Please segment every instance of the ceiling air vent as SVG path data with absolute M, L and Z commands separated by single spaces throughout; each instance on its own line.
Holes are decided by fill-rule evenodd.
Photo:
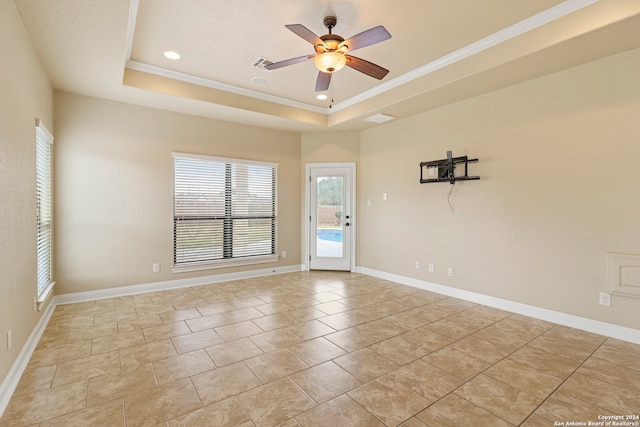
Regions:
M 262 69 L 260 70 L 271 71 L 264 68 L 268 65 L 273 64 L 273 61 L 271 61 L 265 58 L 261 57 L 260 57 L 251 65 L 253 68 Z

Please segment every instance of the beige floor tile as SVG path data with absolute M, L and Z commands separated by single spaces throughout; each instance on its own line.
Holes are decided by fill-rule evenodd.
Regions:
M 286 349 L 278 350 L 248 359 L 244 362 L 260 380 L 264 384 L 268 383 L 296 372 L 306 369 L 309 366 Z
M 145 344 L 139 345 L 122 349 L 120 351 L 120 360 L 122 369 L 132 369 L 140 365 L 143 365 L 153 361 L 168 357 L 175 356 L 177 353 L 172 343 L 169 339 L 165 339 Z
M 454 392 L 459 396 L 511 423 L 517 425 L 521 423 L 541 404 L 543 400 L 509 385 L 497 381 L 483 374 L 481 374 L 463 385 Z
M 91 406 L 131 394 L 136 394 L 144 390 L 156 387 L 156 380 L 152 365 L 148 364 L 138 366 L 132 369 L 122 370 L 117 372 L 94 377 L 89 379 L 87 395 L 87 405 Z
M 499 347 L 506 350 L 510 353 L 520 348 L 529 342 L 529 339 L 520 336 L 509 332 L 507 332 L 492 325 L 477 332 L 472 335 L 471 336 L 494 344 Z
M 294 383 L 287 377 L 259 387 L 236 396 L 246 412 L 257 427 L 272 427 L 290 419 L 315 406 L 315 402 Z
M 162 319 L 163 323 L 170 323 L 185 320 L 202 317 L 201 313 L 195 308 L 191 307 L 192 308 L 188 308 L 177 310 L 175 310 L 160 314 L 160 318 Z
M 202 331 L 171 338 L 171 341 L 178 353 L 184 353 L 204 348 L 223 343 L 224 341 L 213 329 L 208 329 Z
M 245 338 L 236 341 L 212 346 L 205 349 L 217 366 L 220 367 L 256 356 L 263 353 L 249 338 Z
M 529 339 L 533 339 L 545 332 L 553 326 L 551 323 L 529 317 L 518 315 L 512 315 L 495 323 L 495 327 L 500 329 Z
M 565 379 L 575 371 L 579 365 L 579 362 L 547 352 L 531 345 L 527 345 L 508 356 L 508 359 L 524 364 L 544 373 L 557 377 L 561 379 Z
M 464 380 L 469 380 L 492 365 L 471 355 L 455 349 L 451 346 L 447 346 L 424 357 L 423 360 L 455 376 Z
M 628 350 L 633 347 L 623 346 L 614 346 L 609 344 L 609 339 L 607 342 L 599 348 L 596 351 L 593 355 L 594 358 L 598 358 L 636 371 L 640 371 L 640 350 L 632 351 Z M 640 345 L 636 345 L 639 349 L 640 349 Z
M 14 396 L 32 393 L 37 391 L 49 389 L 51 387 L 57 367 L 57 365 L 50 365 L 48 366 L 37 367 L 27 369 L 22 375 L 18 384 L 14 392 Z
M 318 406 L 303 414 L 295 418 L 302 427 L 348 426 L 351 427 L 384 427 L 385 425 L 371 414 L 346 395 L 342 396 Z
M 505 359 L 485 370 L 484 374 L 497 380 L 529 393 L 542 399 L 546 398 L 561 384 L 562 380 L 556 377 L 536 370 L 524 364 L 507 359 Z
M 327 315 L 331 315 L 347 311 L 351 308 L 337 301 L 330 301 L 332 302 L 327 302 L 320 304 L 314 306 L 314 308 L 321 311 Z
M 36 349 L 33 353 L 29 362 L 28 367 L 29 369 L 56 364 L 63 362 L 89 356 L 91 352 L 91 340 L 66 344 L 51 348 L 46 348 Z
M 296 324 L 286 327 L 286 331 L 287 330 L 293 333 L 304 341 L 312 339 L 332 333 L 337 331 L 318 320 L 314 320 L 316 319 L 310 321 Z
M 89 340 L 94 338 L 117 334 L 118 330 L 118 322 L 114 320 L 111 322 L 101 323 L 83 328 L 69 328 L 69 332 L 67 335 L 67 342 L 72 342 Z
M 619 414 L 634 414 L 638 412 L 640 397 L 640 393 L 634 392 L 590 376 L 576 372 L 560 386 L 558 390 L 564 394 L 571 395 L 588 403 L 614 413 Z
M 417 415 L 417 418 L 429 427 L 456 427 L 468 425 L 494 427 L 510 427 L 512 424 L 460 397 L 454 394 L 449 394 Z
M 363 381 L 370 381 L 395 369 L 400 365 L 368 348 L 364 348 L 334 359 L 334 362 L 358 378 Z
M 148 327 L 143 329 L 144 338 L 146 343 L 188 334 L 192 332 L 184 321 L 171 323 Z
M 203 404 L 208 405 L 224 400 L 259 386 L 262 384 L 256 376 L 248 369 L 244 363 L 240 362 L 212 370 L 193 376 L 192 381 Z
M 333 362 L 329 361 L 291 375 L 290 378 L 318 403 L 323 403 L 351 390 L 361 385 L 362 381 L 346 371 Z
M 317 320 L 336 330 L 343 330 L 354 326 L 362 322 L 346 313 L 339 313 L 332 315 L 323 317 Z
M 124 408 L 124 399 L 120 398 L 109 402 L 84 409 L 56 418 L 41 423 L 39 427 L 70 427 L 93 426 L 126 427 Z
M 254 323 L 250 321 L 241 322 L 214 328 L 217 334 L 226 342 L 232 341 L 243 338 L 263 333 L 264 331 Z
M 370 349 L 383 356 L 401 365 L 409 363 L 429 353 L 429 350 L 421 346 L 406 341 L 399 337 L 394 337 L 380 342 L 369 347 Z
M 451 347 L 480 359 L 491 364 L 495 363 L 509 355 L 511 352 L 487 341 L 479 339 L 473 336 L 468 336 L 452 344 Z
M 398 389 L 405 388 L 413 391 L 428 399 L 433 402 L 439 399 L 452 391 L 462 384 L 464 381 L 447 373 L 440 369 L 422 360 L 415 361 L 390 372 L 379 379 L 380 382 Z
M 408 312 L 402 312 L 383 318 L 388 322 L 407 330 L 408 331 L 425 325 L 429 322 L 413 315 Z
M 349 398 L 350 397 L 390 427 L 395 427 L 418 413 L 431 404 L 431 401 L 407 388 L 401 387 L 396 388 L 391 384 L 387 382 L 384 383 L 379 380 L 375 380 L 364 385 L 348 393 Z
M 578 362 L 583 362 L 587 358 L 604 342 L 605 338 L 601 336 L 565 327 L 555 326 L 537 338 L 530 342 L 530 345 L 537 348 Z
M 200 427 L 205 426 L 228 427 L 254 427 L 254 425 L 243 410 L 238 401 L 234 398 L 230 398 L 218 403 L 207 406 L 170 421 L 167 424 L 168 427 Z
M 344 350 L 325 338 L 320 337 L 289 347 L 289 351 L 304 362 L 311 366 L 327 361 L 345 354 Z
M 292 318 L 283 313 L 279 313 L 258 318 L 251 320 L 264 331 L 270 331 L 292 325 L 296 323 Z
M 118 321 L 118 330 L 120 333 L 133 331 L 136 330 L 141 330 L 148 327 L 163 324 L 162 320 L 158 314 L 149 314 L 147 315 L 139 315 L 137 319 L 133 320 L 128 320 Z
M 140 345 L 145 343 L 144 337 L 141 330 L 136 330 L 134 331 L 119 333 L 110 336 L 94 338 L 92 342 L 92 346 L 91 353 L 94 355 L 115 350 L 123 349 Z
M 155 371 L 158 384 L 163 384 L 173 382 L 177 380 L 189 377 L 215 368 L 215 366 L 208 354 L 203 350 L 197 350 L 192 352 L 166 358 L 153 362 L 154 371 Z
M 251 336 L 250 339 L 265 353 L 297 344 L 302 342 L 302 340 L 294 334 L 284 329 L 278 329 Z
M 382 340 L 375 337 L 373 337 L 352 327 L 352 328 L 342 330 L 326 335 L 325 338 L 344 349 L 346 351 L 351 352 L 371 345 Z
M 304 426 L 380 426 L 386 424 L 407 427 L 470 425 L 539 427 L 569 420 L 597 421 L 597 416 L 636 411 L 640 393 L 640 346 L 359 274 L 306 271 L 197 286 L 56 307 L 0 423 L 2 427 L 113 425 L 150 425 L 166 427 L 181 425 L 220 425 L 297 427 Z
M 456 323 L 464 325 L 468 327 L 477 331 L 489 326 L 495 323 L 494 321 L 480 316 L 468 310 L 466 311 L 458 312 L 448 317 L 447 319 Z
M 430 330 L 449 337 L 456 339 L 460 339 L 473 333 L 477 330 L 461 323 L 457 323 L 453 321 L 448 318 L 444 318 L 435 322 L 430 323 L 424 326 Z
M 584 362 L 577 371 L 579 373 L 625 389 L 631 392 L 635 392 L 640 397 L 640 371 L 630 369 L 614 364 L 602 359 L 591 357 Z M 640 410 L 640 402 L 639 407 Z
M 226 312 L 222 312 L 201 317 L 193 319 L 189 319 L 185 321 L 191 331 L 196 332 L 214 328 L 217 327 L 226 325 L 230 323 L 226 316 Z
M 439 349 L 455 341 L 455 339 L 435 332 L 426 327 L 421 327 L 398 336 L 404 340 L 424 348 L 431 352 Z
M 114 351 L 65 362 L 58 364 L 52 387 L 57 387 L 64 384 L 72 383 L 98 376 L 119 371 L 120 369 L 120 357 L 118 351 Z
M 125 406 L 127 426 L 154 426 L 158 424 L 188 413 L 198 409 L 202 407 L 200 400 L 191 382 L 187 378 L 176 382 L 160 386 L 139 393 L 131 394 L 125 397 Z
M 556 392 L 542 403 L 542 405 L 535 411 L 535 415 L 539 416 L 547 420 L 547 423 L 564 422 L 568 420 L 583 421 L 598 421 L 598 415 L 612 415 L 614 414 L 600 407 L 595 406 L 582 400 L 562 392 Z
M 227 302 L 222 302 L 218 303 L 215 303 L 197 307 L 198 312 L 203 316 L 208 316 L 225 312 L 235 310 L 234 306 Z
M 35 393 L 17 396 L 11 399 L 0 421 L 0 425 L 11 427 L 18 426 L 28 426 L 72 412 L 85 408 L 85 400 L 87 396 L 87 380 L 79 382 L 65 385 L 54 388 L 35 392 Z

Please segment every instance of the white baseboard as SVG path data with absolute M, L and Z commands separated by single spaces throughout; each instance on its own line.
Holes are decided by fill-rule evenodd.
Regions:
M 417 279 L 376 270 L 364 267 L 357 267 L 356 272 L 429 291 L 515 313 L 554 323 L 618 339 L 634 343 L 640 344 L 640 330 L 624 327 L 569 314 L 520 303 L 433 283 Z
M 203 285 L 250 278 L 279 274 L 302 271 L 303 265 L 291 265 L 293 266 L 276 267 L 222 274 L 157 282 L 91 291 L 81 292 L 69 294 L 57 295 L 53 298 L 56 305 L 98 300 L 136 294 Z
M 0 385 L 0 418 L 6 408 L 35 349 L 55 309 L 55 301 L 52 301 L 47 307 L 45 311 L 31 333 L 6 376 Z

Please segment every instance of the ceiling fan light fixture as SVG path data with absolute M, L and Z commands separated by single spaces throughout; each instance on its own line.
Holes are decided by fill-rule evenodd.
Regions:
M 323 53 L 316 56 L 314 60 L 316 67 L 319 71 L 327 73 L 332 73 L 341 70 L 346 64 L 346 58 L 342 53 L 328 51 Z

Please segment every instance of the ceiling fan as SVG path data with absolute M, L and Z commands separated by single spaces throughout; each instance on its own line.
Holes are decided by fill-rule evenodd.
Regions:
M 273 70 L 309 60 L 313 58 L 316 66 L 319 71 L 315 88 L 316 92 L 326 91 L 330 85 L 332 73 L 341 70 L 345 65 L 372 77 L 380 80 L 388 74 L 389 70 L 363 59 L 346 54 L 347 52 L 375 44 L 391 38 L 390 33 L 382 26 L 375 27 L 360 33 L 346 40 L 339 35 L 331 33 L 337 22 L 337 18 L 333 16 L 326 16 L 323 21 L 325 26 L 328 30 L 328 34 L 319 37 L 301 24 L 292 24 L 284 26 L 300 37 L 314 45 L 315 54 L 302 56 L 270 64 L 264 67 L 268 70 Z

